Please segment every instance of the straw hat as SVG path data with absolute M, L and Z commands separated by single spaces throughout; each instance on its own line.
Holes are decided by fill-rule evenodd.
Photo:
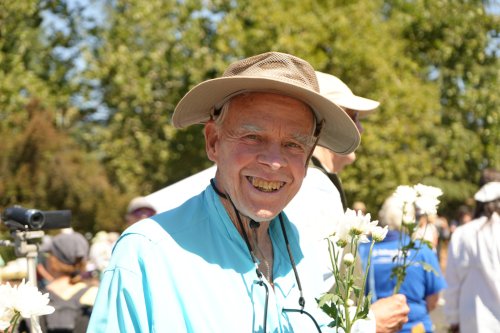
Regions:
M 360 112 L 358 116 L 364 117 L 373 112 L 380 104 L 379 102 L 366 98 L 355 95 L 347 85 L 335 76 L 325 73 L 316 71 L 316 72 L 321 94 L 331 100 L 339 106 Z
M 172 120 L 174 127 L 182 128 L 199 123 L 204 123 L 208 121 L 214 109 L 220 108 L 228 99 L 240 93 L 251 91 L 259 91 L 274 92 L 292 97 L 302 101 L 311 107 L 316 116 L 318 124 L 324 121 L 318 144 L 326 147 L 340 154 L 347 154 L 355 150 L 360 142 L 360 135 L 355 125 L 340 107 L 320 94 L 316 75 L 311 65 L 304 60 L 288 54 L 276 52 L 269 52 L 234 62 L 227 68 L 222 77 L 205 81 L 192 88 L 179 102 L 174 112 Z

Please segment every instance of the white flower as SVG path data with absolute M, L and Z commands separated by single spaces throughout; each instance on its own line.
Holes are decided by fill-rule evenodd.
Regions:
M 413 187 L 405 185 L 402 185 L 398 186 L 394 194 L 395 198 L 401 202 L 402 204 L 406 203 L 409 204 L 413 204 L 415 201 L 417 196 L 417 192 Z
M 419 196 L 424 197 L 428 197 L 437 198 L 443 194 L 442 190 L 439 188 L 431 186 L 424 185 L 419 183 L 420 184 L 415 185 L 414 188 L 417 192 Z
M 355 259 L 352 253 L 346 253 L 343 258 L 344 263 L 348 266 L 351 266 L 354 262 Z
M 420 214 L 424 214 L 433 215 L 437 213 L 437 208 L 440 202 L 437 198 L 443 194 L 442 190 L 436 187 L 428 186 L 422 184 L 418 184 L 414 186 L 414 187 L 418 195 L 416 200 L 415 205 L 417 209 Z
M 335 242 L 338 246 L 343 248 L 344 247 L 350 242 L 349 227 L 348 223 L 344 223 L 344 219 L 342 218 L 336 222 L 334 228 L 334 230 L 332 234 L 333 242 Z
M 382 227 L 384 228 L 377 226 L 373 226 L 372 230 L 371 231 L 372 237 L 375 242 L 379 242 L 385 239 L 386 236 L 388 232 L 388 226 Z
M 0 331 L 4 331 L 6 329 L 10 326 L 10 322 L 13 317 L 14 317 L 15 313 L 13 309 L 11 308 L 4 307 L 0 306 Z
M 359 235 L 364 235 L 368 234 L 371 230 L 372 226 L 376 225 L 379 221 L 370 221 L 371 217 L 370 214 L 363 215 L 360 211 L 356 212 L 350 209 L 347 209 L 344 216 L 344 221 L 349 227 L 349 232 L 352 236 Z
M 19 312 L 23 318 L 29 318 L 32 316 L 40 316 L 50 314 L 56 310 L 53 307 L 48 305 L 49 301 L 49 293 L 43 294 L 34 286 L 28 283 L 23 280 L 21 284 L 17 286 L 17 296 L 14 300 L 14 309 Z
M 27 285 L 24 280 L 17 286 L 12 286 L 8 283 L 5 285 L 0 285 L 0 330 L 3 330 L 9 327 L 11 321 L 14 316 L 20 315 L 25 318 L 29 318 L 33 316 L 39 316 L 53 313 L 55 309 L 51 306 L 48 305 L 49 301 L 49 294 L 43 294 L 34 286 L 28 283 Z
M 414 212 L 413 211 L 411 212 L 407 212 L 403 213 L 402 218 L 402 224 L 407 227 L 412 225 L 416 223 Z

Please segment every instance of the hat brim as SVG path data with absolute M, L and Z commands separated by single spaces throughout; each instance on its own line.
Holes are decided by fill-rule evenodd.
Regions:
M 184 128 L 193 124 L 204 123 L 208 121 L 213 107 L 223 101 L 228 97 L 240 91 L 265 91 L 274 92 L 290 96 L 302 101 L 311 107 L 315 113 L 318 121 L 325 120 L 318 144 L 326 147 L 339 154 L 347 154 L 354 151 L 360 145 L 360 135 L 355 125 L 348 115 L 336 104 L 314 91 L 309 89 L 285 82 L 269 78 L 241 76 L 217 78 L 205 81 L 192 88 L 181 100 L 176 107 L 172 119 L 173 125 L 178 128 Z
M 360 116 L 363 117 L 374 112 L 379 107 L 380 103 L 376 101 L 366 98 L 354 95 L 349 96 L 345 95 L 343 96 L 336 96 L 335 99 L 336 103 L 340 106 L 346 108 L 360 112 Z

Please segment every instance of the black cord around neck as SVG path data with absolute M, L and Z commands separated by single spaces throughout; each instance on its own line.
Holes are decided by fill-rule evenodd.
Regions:
M 256 266 L 256 271 L 257 275 L 262 283 L 262 277 L 263 275 L 258 268 L 257 259 L 250 244 L 247 233 L 243 227 L 243 225 L 240 214 L 233 202 L 227 195 L 223 193 L 217 188 L 215 184 L 214 179 L 210 179 L 210 183 L 215 192 L 221 197 L 228 200 L 231 204 L 234 210 L 246 244 L 249 251 L 252 260 Z M 281 211 L 279 214 L 279 219 L 288 254 L 294 273 L 294 274 L 300 294 L 299 301 L 299 306 L 301 307 L 301 311 L 305 308 L 305 299 L 303 296 L 303 292 L 300 280 L 294 259 L 290 246 L 284 224 L 283 214 Z M 253 223 L 259 225 L 261 225 L 252 219 L 250 221 L 250 228 L 257 228 L 251 224 Z

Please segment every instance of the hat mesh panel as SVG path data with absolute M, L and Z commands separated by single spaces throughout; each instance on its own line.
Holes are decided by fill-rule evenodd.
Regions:
M 279 81 L 284 81 L 295 85 L 299 85 L 303 87 L 314 91 L 319 92 L 319 87 L 314 70 L 308 63 L 301 59 L 293 56 L 273 52 L 269 52 L 238 61 L 230 65 L 224 73 L 222 77 L 240 76 L 265 77 Z

